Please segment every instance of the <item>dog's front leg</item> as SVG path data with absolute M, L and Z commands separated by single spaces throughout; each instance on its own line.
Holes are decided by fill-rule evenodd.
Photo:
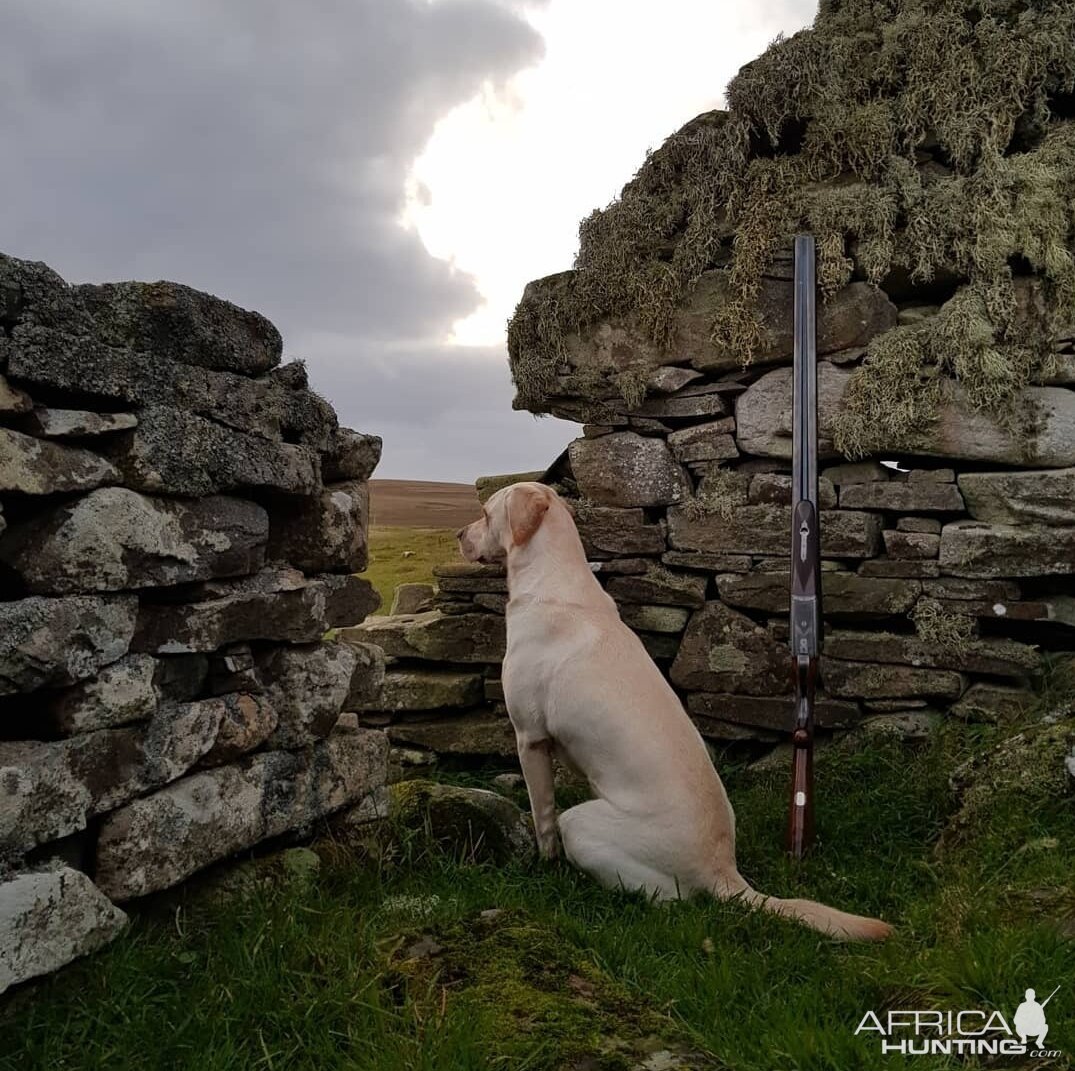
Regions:
M 558 856 L 559 848 L 557 835 L 552 756 L 552 741 L 548 738 L 534 740 L 518 733 L 517 744 L 520 763 L 530 799 L 532 816 L 540 855 L 543 859 L 550 860 Z

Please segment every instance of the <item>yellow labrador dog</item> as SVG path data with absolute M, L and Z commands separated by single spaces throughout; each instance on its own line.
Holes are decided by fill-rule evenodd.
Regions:
M 883 939 L 892 928 L 880 920 L 849 914 L 810 900 L 773 898 L 754 891 L 737 870 L 734 841 L 735 823 L 729 800 L 700 735 L 638 637 L 621 621 L 615 604 L 592 574 L 570 510 L 551 488 L 526 481 L 498 491 L 486 502 L 482 518 L 458 531 L 461 552 L 466 561 L 506 561 L 509 595 L 506 612 L 507 648 L 502 670 L 505 700 L 514 729 L 541 856 L 550 860 L 558 855 L 557 829 L 568 860 L 607 886 L 640 890 L 662 900 L 701 890 L 721 898 L 736 897 L 841 939 Z M 577 769 L 589 782 L 596 798 L 555 815 L 552 757 Z

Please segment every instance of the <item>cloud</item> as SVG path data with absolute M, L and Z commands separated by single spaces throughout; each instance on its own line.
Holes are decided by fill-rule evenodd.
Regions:
M 314 382 L 358 428 L 386 434 L 385 474 L 431 477 L 435 470 L 466 478 L 474 464 L 447 465 L 436 433 L 451 424 L 442 411 L 445 384 L 466 381 L 470 419 L 482 426 L 481 398 L 505 412 L 506 360 L 501 352 L 462 353 L 440 345 L 452 323 L 481 301 L 472 278 L 428 254 L 417 236 L 399 225 L 407 170 L 440 118 L 488 84 L 502 89 L 514 73 L 540 59 L 543 42 L 520 14 L 527 4 L 477 0 L 327 0 L 317 5 L 269 0 L 94 0 L 7 0 L 0 43 L 0 187 L 0 248 L 15 255 L 45 260 L 72 281 L 131 278 L 179 280 L 263 312 L 280 327 L 290 350 L 304 349 Z M 324 338 L 347 339 L 347 345 L 318 349 Z M 396 435 L 409 441 L 394 456 Z M 393 432 L 379 425 L 391 411 Z M 397 456 L 416 466 L 404 474 Z

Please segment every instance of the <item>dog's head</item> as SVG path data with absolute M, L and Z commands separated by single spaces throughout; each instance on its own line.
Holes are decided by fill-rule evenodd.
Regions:
M 492 495 L 484 505 L 482 517 L 456 532 L 461 554 L 466 561 L 496 562 L 505 559 L 510 550 L 526 545 L 538 530 L 550 507 L 557 499 L 556 493 L 546 485 L 533 482 L 522 482 L 503 488 Z

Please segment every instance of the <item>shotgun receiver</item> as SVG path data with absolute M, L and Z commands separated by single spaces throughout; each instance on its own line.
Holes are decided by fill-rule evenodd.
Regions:
M 813 236 L 798 235 L 794 244 L 794 317 L 793 436 L 790 642 L 795 695 L 792 780 L 787 832 L 787 851 L 799 859 L 814 841 L 813 766 L 814 702 L 818 663 L 822 642 L 820 532 L 818 505 L 818 451 L 815 244 Z

